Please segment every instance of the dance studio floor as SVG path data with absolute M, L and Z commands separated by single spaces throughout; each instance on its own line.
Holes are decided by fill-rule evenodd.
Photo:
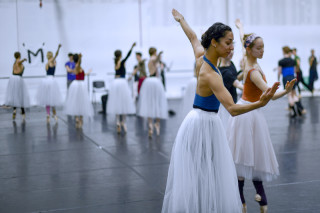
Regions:
M 174 116 L 162 122 L 162 135 L 148 140 L 146 120 L 129 115 L 127 122 L 129 130 L 127 134 L 117 135 L 115 127 L 115 117 L 96 114 L 93 120 L 84 122 L 83 130 L 77 130 L 72 119 L 63 115 L 58 111 L 59 120 L 57 125 L 52 118 L 50 126 L 46 124 L 45 108 L 31 108 L 27 113 L 26 122 L 22 122 L 21 116 L 17 115 L 16 122 L 12 121 L 11 109 L 1 109 L 0 110 L 0 213 L 38 212 L 89 213 L 145 213 L 160 212 L 166 184 L 166 180 L 172 146 L 179 126 L 178 116 Z M 286 97 L 272 103 L 264 110 L 280 167 L 281 176 L 276 180 L 265 184 L 269 203 L 269 213 L 277 213 L 311 213 L 320 212 L 320 97 L 304 97 L 303 103 L 308 112 L 303 118 L 290 119 L 286 110 Z M 254 200 L 255 191 L 251 182 L 245 181 L 245 193 L 249 213 L 259 212 L 258 205 Z M 178 113 L 180 100 L 169 100 L 169 107 Z M 96 111 L 100 110 L 100 105 L 96 105 Z

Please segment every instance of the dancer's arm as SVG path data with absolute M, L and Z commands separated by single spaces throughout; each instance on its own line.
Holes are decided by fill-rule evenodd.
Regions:
M 250 77 L 251 81 L 261 90 L 264 92 L 268 89 L 268 85 L 266 83 L 263 79 L 261 73 L 257 70 L 255 70 L 251 72 Z M 294 79 L 291 81 L 286 83 L 285 88 L 285 90 L 275 93 L 273 97 L 272 96 L 272 100 L 275 100 L 282 97 L 287 94 L 291 91 L 296 81 L 296 79 Z
M 24 62 L 28 60 L 25 58 L 24 59 L 19 61 L 18 64 L 18 65 L 22 65 L 23 61 Z
M 240 39 L 242 46 L 242 51 L 244 56 L 246 52 L 246 51 L 244 47 L 244 39 L 243 41 L 244 35 L 244 28 L 242 23 L 241 23 L 240 19 L 236 19 L 235 24 L 239 31 Z
M 239 89 L 242 90 L 243 90 L 243 85 L 244 84 L 240 83 L 240 81 L 236 79 L 233 83 L 233 85 L 234 87 Z
M 277 82 L 271 87 L 273 88 L 268 88 L 261 96 L 259 101 L 249 104 L 242 105 L 240 104 L 235 104 L 232 98 L 232 97 L 226 88 L 224 87 L 222 77 L 218 74 L 215 72 L 206 72 L 206 74 L 201 74 L 201 78 L 205 79 L 209 86 L 212 91 L 221 103 L 233 117 L 253 110 L 264 106 L 268 103 L 273 96 L 277 89 L 278 89 L 279 83 Z
M 131 54 L 132 50 L 136 45 L 136 43 L 133 43 L 129 51 L 126 56 L 122 61 L 121 63 L 125 63 L 127 59 L 128 59 Z
M 280 66 L 278 66 L 278 70 L 277 77 L 278 81 L 280 81 L 280 77 L 282 72 L 282 67 Z
M 175 20 L 180 23 L 180 25 L 184 32 L 188 38 L 192 46 L 194 53 L 195 58 L 197 59 L 204 55 L 204 49 L 197 37 L 194 31 L 193 31 L 185 20 L 184 18 L 177 10 L 173 9 L 172 12 L 172 14 Z
M 53 61 L 55 61 L 57 56 L 58 56 L 59 52 L 60 49 L 62 45 L 60 44 L 59 43 L 58 48 L 53 59 Z

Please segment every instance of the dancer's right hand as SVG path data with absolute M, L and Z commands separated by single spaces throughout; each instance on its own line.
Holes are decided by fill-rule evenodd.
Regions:
M 280 83 L 278 82 L 276 82 L 272 87 L 267 89 L 261 96 L 259 101 L 261 105 L 261 106 L 265 106 L 270 100 L 272 98 L 279 87 Z
M 172 9 L 172 14 L 174 18 L 177 22 L 179 22 L 183 19 L 185 18 L 177 11 L 178 10 Z

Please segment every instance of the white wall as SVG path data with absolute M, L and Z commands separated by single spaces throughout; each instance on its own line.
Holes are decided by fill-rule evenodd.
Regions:
M 251 0 L 238 1 L 234 0 L 222 1 L 204 0 L 200 1 L 186 0 L 142 0 L 142 42 L 140 42 L 138 8 L 138 0 L 112 0 L 107 1 L 95 0 L 43 1 L 43 7 L 39 9 L 39 1 L 24 0 L 12 1 L 1 0 L 0 5 L 0 47 L 0 77 L 10 77 L 14 60 L 13 53 L 18 50 L 26 57 L 26 49 L 22 44 L 29 48 L 36 50 L 41 47 L 46 51 L 50 50 L 55 52 L 58 44 L 62 43 L 62 48 L 57 60 L 56 75 L 62 75 L 66 73 L 64 66 L 68 52 L 80 52 L 84 55 L 82 65 L 85 70 L 92 68 L 95 75 L 90 79 L 104 79 L 108 85 L 114 74 L 113 55 L 114 50 L 121 49 L 124 56 L 134 41 L 138 42 L 138 46 L 134 51 L 143 51 L 144 57 L 148 57 L 148 47 L 153 46 L 164 51 L 163 60 L 168 64 L 172 64 L 172 73 L 168 73 L 168 97 L 180 96 L 180 89 L 192 74 L 194 61 L 192 48 L 180 27 L 173 19 L 170 11 L 174 7 L 181 11 L 199 37 L 212 24 L 217 21 L 228 22 L 233 29 L 236 43 L 235 50 L 234 63 L 238 66 L 241 55 L 241 49 L 238 33 L 233 24 L 234 18 L 239 17 L 244 21 L 246 32 L 255 32 L 263 37 L 265 44 L 265 56 L 259 62 L 267 76 L 267 80 L 271 83 L 276 80 L 276 73 L 272 71 L 282 56 L 281 47 L 285 45 L 296 47 L 301 58 L 304 75 L 308 75 L 308 66 L 307 61 L 311 47 L 315 49 L 318 57 L 320 52 L 319 44 L 320 26 L 318 21 L 308 22 L 290 22 L 291 18 L 277 21 L 274 17 L 284 17 L 274 12 L 272 22 L 268 22 L 270 14 L 265 14 L 257 19 L 250 14 L 256 14 L 266 4 L 253 4 Z M 45 75 L 44 63 L 25 64 L 25 77 Z M 27 78 L 27 83 L 33 99 L 37 86 L 41 78 L 31 79 Z M 0 79 L 0 105 L 4 102 L 7 80 Z M 126 64 L 127 72 L 131 72 L 136 61 L 133 53 Z M 66 87 L 66 78 L 58 78 L 64 95 Z M 279 14 L 284 12 L 277 7 L 280 1 L 272 1 Z M 305 13 L 299 13 L 300 20 L 310 20 L 304 17 Z M 287 15 L 289 2 L 284 1 L 280 4 L 285 5 Z M 319 5 L 312 0 L 304 0 L 312 4 Z M 320 88 L 320 80 L 316 84 L 316 88 Z M 247 3 L 252 6 L 246 10 Z M 310 12 L 317 19 L 316 13 Z M 175 75 L 174 71 L 183 73 Z M 241 11 L 236 10 L 240 7 Z

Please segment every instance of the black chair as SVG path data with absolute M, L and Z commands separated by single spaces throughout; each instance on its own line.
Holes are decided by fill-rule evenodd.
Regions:
M 92 103 L 95 103 L 96 101 L 96 93 L 99 92 L 108 93 L 108 91 L 105 87 L 105 82 L 103 81 L 93 81 L 92 96 Z

